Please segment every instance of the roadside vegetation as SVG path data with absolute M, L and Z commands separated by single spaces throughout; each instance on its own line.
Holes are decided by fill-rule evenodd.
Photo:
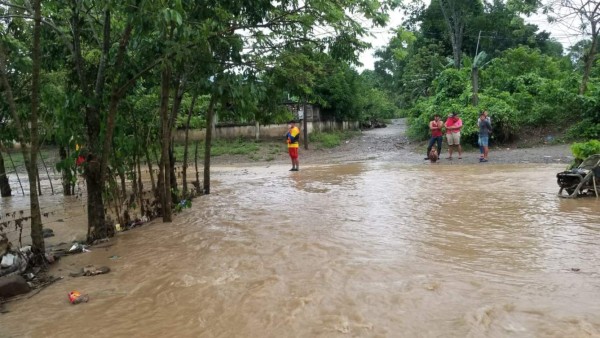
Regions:
M 385 47 L 379 50 L 373 75 L 379 87 L 387 91 L 401 111 L 409 120 L 409 136 L 415 140 L 425 140 L 428 136 L 428 123 L 436 113 L 444 119 L 452 112 L 459 112 L 464 124 L 462 133 L 467 143 L 475 142 L 477 133 L 476 122 L 479 112 L 483 110 L 489 111 L 494 129 L 493 138 L 495 142 L 509 142 L 521 138 L 530 138 L 532 134 L 539 134 L 540 143 L 564 141 L 600 139 L 600 63 L 597 54 L 599 42 L 600 10 L 597 3 L 593 6 L 576 6 L 574 1 L 532 3 L 528 2 L 443 1 L 433 0 L 426 6 L 408 3 L 403 7 L 410 18 L 396 29 L 396 34 Z M 566 49 L 548 32 L 538 30 L 537 26 L 526 23 L 522 17 L 538 9 L 545 9 L 549 19 L 557 23 L 570 20 L 573 29 L 582 39 Z

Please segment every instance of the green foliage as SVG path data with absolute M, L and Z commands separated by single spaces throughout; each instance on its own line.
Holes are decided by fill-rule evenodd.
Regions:
M 333 132 L 314 132 L 309 135 L 309 142 L 319 143 L 317 147 L 328 148 L 333 148 L 338 146 L 344 141 L 356 135 L 356 132 L 350 131 L 337 131 Z
M 465 72 L 454 68 L 450 68 L 441 72 L 439 76 L 434 80 L 435 91 L 438 98 L 438 100 L 450 99 L 454 99 L 459 98 L 464 91 L 466 86 L 466 82 L 468 78 Z
M 587 142 L 577 143 L 573 143 L 571 146 L 571 150 L 575 158 L 580 160 L 584 160 L 588 157 L 595 154 L 600 154 L 600 141 L 596 139 Z
M 574 140 L 581 139 L 600 139 L 600 123 L 595 123 L 590 119 L 585 119 L 570 127 L 567 133 L 567 137 Z
M 193 207 L 192 206 L 192 201 L 189 199 L 181 199 L 179 203 L 175 206 L 175 210 L 176 212 L 180 212 L 184 209 Z

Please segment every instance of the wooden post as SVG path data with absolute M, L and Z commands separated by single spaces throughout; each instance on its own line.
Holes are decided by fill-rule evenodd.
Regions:
M 19 183 L 20 187 L 22 191 L 22 195 L 25 196 L 23 187 L 19 176 L 15 165 L 11 155 L 10 152 L 7 151 L 7 153 L 11 162 L 14 171 L 17 177 L 17 179 Z M 35 182 L 34 183 L 35 185 Z
M 51 194 L 54 195 L 54 193 L 52 181 L 50 176 L 49 173 L 48 169 L 43 158 L 41 150 L 39 150 L 39 156 L 42 163 L 44 167 L 47 174 L 48 179 L 49 179 L 51 190 Z M 41 191 L 40 189 L 40 193 L 41 195 Z
M 38 195 L 39 196 L 43 195 L 42 194 L 41 186 L 41 182 L 39 172 L 39 170 L 37 166 L 35 166 L 35 172 L 36 170 L 35 176 L 37 177 Z
M 303 108 L 303 131 L 304 147 L 307 151 L 309 149 L 308 146 L 308 132 L 307 128 L 308 124 L 307 123 L 307 118 L 306 99 L 305 97 Z

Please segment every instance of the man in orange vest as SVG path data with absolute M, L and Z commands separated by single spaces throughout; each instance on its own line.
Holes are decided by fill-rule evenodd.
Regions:
M 299 166 L 298 153 L 299 143 L 300 131 L 295 125 L 295 121 L 290 121 L 288 124 L 287 142 L 288 146 L 288 151 L 291 159 L 292 165 L 292 169 L 289 171 L 299 171 Z

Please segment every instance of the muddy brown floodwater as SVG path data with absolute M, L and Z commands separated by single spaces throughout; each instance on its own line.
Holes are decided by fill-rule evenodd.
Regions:
M 600 335 L 600 201 L 594 198 L 568 200 L 556 198 L 557 187 L 553 176 L 564 166 L 504 165 L 472 166 L 404 165 L 389 161 L 305 167 L 299 172 L 290 174 L 284 166 L 216 169 L 214 194 L 196 199 L 193 206 L 177 216 L 172 224 L 154 223 L 116 236 L 109 248 L 92 248 L 92 252 L 64 258 L 51 273 L 64 276 L 85 264 L 109 265 L 111 273 L 94 277 L 66 278 L 31 298 L 8 304 L 9 313 L 0 316 L 0 337 L 378 337 L 583 337 Z M 70 306 L 66 294 L 73 289 L 89 294 L 90 303 Z

